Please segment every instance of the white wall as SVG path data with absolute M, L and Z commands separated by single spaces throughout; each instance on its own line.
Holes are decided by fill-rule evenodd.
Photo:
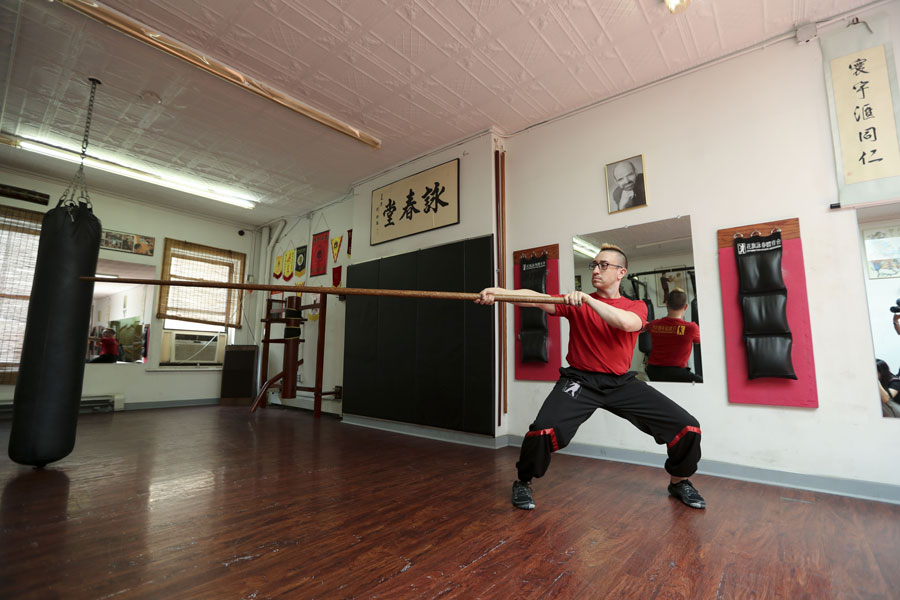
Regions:
M 487 133 L 460 144 L 421 158 L 357 185 L 350 197 L 325 208 L 299 217 L 290 217 L 274 248 L 273 257 L 295 247 L 306 245 L 311 252 L 313 235 L 327 229 L 331 236 L 344 235 L 338 259 L 335 263 L 329 249 L 326 275 L 306 278 L 305 285 L 329 288 L 332 284 L 332 268 L 337 265 L 342 266 L 342 286 L 346 288 L 347 272 L 350 265 L 467 239 L 492 234 L 494 225 L 493 192 L 493 137 Z M 460 209 L 459 224 L 370 246 L 371 195 L 373 190 L 413 174 L 457 158 L 459 159 Z M 323 390 L 330 390 L 343 383 L 343 363 L 345 304 L 334 295 L 328 295 Z M 301 348 L 304 363 L 301 367 L 302 386 L 314 385 L 316 342 L 319 324 L 313 320 L 305 324 L 302 336 L 306 341 Z M 282 371 L 282 348 L 277 345 L 271 345 L 268 377 Z M 313 404 L 308 394 L 299 394 L 296 400 L 282 400 L 284 404 L 309 408 Z M 340 415 L 341 404 L 326 397 L 323 401 L 322 411 Z M 353 229 L 352 256 L 347 256 L 347 229 Z M 269 283 L 292 285 L 298 283 L 295 278 L 286 283 L 269 273 Z
M 877 401 L 865 291 L 854 211 L 828 209 L 837 200 L 834 167 L 821 56 L 817 43 L 802 45 L 787 41 L 528 131 L 508 140 L 509 249 L 556 243 L 568 248 L 573 235 L 690 214 L 700 307 L 703 314 L 704 385 L 654 384 L 698 417 L 704 432 L 704 458 L 735 464 L 805 474 L 900 484 L 895 458 L 900 448 L 900 421 L 882 418 Z M 798 216 L 803 245 L 820 407 L 814 410 L 728 404 L 716 235 L 718 229 Z M 637 154 L 644 154 L 649 207 L 608 216 L 603 183 L 603 165 Z M 623 420 L 599 411 L 581 428 L 574 442 L 663 454 L 663 449 Z M 550 388 L 549 383 L 511 382 L 508 432 L 522 436 Z M 560 260 L 560 281 L 573 281 L 573 262 Z M 896 48 L 900 6 L 890 6 Z
M 166 237 L 248 253 L 251 249 L 251 236 L 239 236 L 237 232 L 242 226 L 224 224 L 150 206 L 139 199 L 126 199 L 105 194 L 89 187 L 95 214 L 105 229 L 136 233 L 156 237 L 154 256 L 143 256 L 101 249 L 99 258 L 153 265 L 160 274 Z M 149 314 L 151 327 L 151 338 L 147 364 L 86 364 L 82 395 L 124 394 L 126 404 L 135 403 L 212 399 L 220 396 L 221 368 L 176 370 L 159 367 L 159 347 L 163 323 L 155 317 L 158 288 L 152 288 L 152 310 Z M 4 198 L 0 202 L 28 210 L 45 211 L 54 208 L 67 183 L 37 177 L 19 172 L 0 169 L 0 177 L 4 183 L 49 194 L 51 199 L 50 206 L 44 207 L 35 204 Z M 106 319 L 111 309 L 115 318 L 121 318 L 122 300 L 120 296 L 111 300 L 104 313 Z M 0 401 L 14 398 L 14 385 L 0 385 Z M 129 316 L 142 308 L 143 292 L 140 297 L 128 300 Z M 247 343 L 246 328 L 241 328 L 236 337 L 236 343 Z M 248 269 L 253 267 L 248 255 Z

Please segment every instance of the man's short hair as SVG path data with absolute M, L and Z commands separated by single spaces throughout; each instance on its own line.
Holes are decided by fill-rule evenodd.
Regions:
M 668 309 L 675 310 L 679 310 L 683 308 L 687 305 L 687 295 L 684 289 L 676 287 L 669 292 L 666 304 Z
M 627 269 L 628 265 L 628 261 L 627 257 L 624 252 L 621 248 L 613 244 L 603 243 L 601 246 L 601 251 L 612 251 L 617 253 L 621 256 L 622 266 Z

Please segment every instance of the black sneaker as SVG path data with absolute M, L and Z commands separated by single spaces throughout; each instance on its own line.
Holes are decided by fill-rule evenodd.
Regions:
M 530 483 L 527 483 L 517 480 L 513 483 L 512 494 L 512 504 L 517 508 L 525 510 L 531 510 L 535 508 L 531 487 Z
M 668 487 L 669 494 L 679 499 L 685 504 L 693 508 L 702 509 L 706 507 L 706 502 L 689 480 L 685 479 L 675 484 L 670 483 Z

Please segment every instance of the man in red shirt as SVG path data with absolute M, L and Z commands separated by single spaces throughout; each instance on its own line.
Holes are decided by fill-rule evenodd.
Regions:
M 695 472 L 700 458 L 700 429 L 698 421 L 686 411 L 661 393 L 635 377 L 636 373 L 629 369 L 638 334 L 645 327 L 647 312 L 644 302 L 630 300 L 619 293 L 619 286 L 627 271 L 627 258 L 620 248 L 605 243 L 591 265 L 593 285 L 597 291 L 590 295 L 577 291 L 565 295 L 565 304 L 518 303 L 519 306 L 539 308 L 549 314 L 570 319 L 570 330 L 567 360 L 570 366 L 560 369 L 561 376 L 542 406 L 524 439 L 517 464 L 518 478 L 513 484 L 512 502 L 515 507 L 526 510 L 535 508 L 531 484 L 532 478 L 543 476 L 549 466 L 552 453 L 568 445 L 579 427 L 599 407 L 626 419 L 661 444 L 667 444 L 668 458 L 664 466 L 670 476 L 669 493 L 693 508 L 705 508 L 705 501 L 687 478 Z M 487 288 L 481 291 L 477 303 L 490 305 L 497 294 L 548 296 L 531 290 L 508 290 L 501 288 Z
M 687 294 L 682 288 L 675 288 L 669 294 L 667 300 L 667 317 L 650 322 L 647 327 L 652 341 L 646 372 L 651 381 L 702 382 L 702 377 L 691 372 L 687 365 L 694 344 L 700 343 L 699 327 L 696 323 L 684 321 L 683 317 L 687 308 Z
M 117 361 L 118 353 L 118 343 L 115 337 L 115 331 L 111 329 L 106 329 L 99 340 L 101 348 L 100 355 L 89 362 L 94 363 L 114 363 Z

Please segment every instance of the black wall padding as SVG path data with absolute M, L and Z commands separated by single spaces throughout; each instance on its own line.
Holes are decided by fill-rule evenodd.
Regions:
M 411 364 L 417 373 L 432 373 L 429 377 L 417 378 L 418 386 L 417 393 L 420 398 L 427 398 L 426 402 L 417 403 L 416 423 L 457 430 L 462 428 L 462 405 L 464 378 L 465 331 L 460 325 L 464 320 L 464 303 L 460 301 L 446 300 L 419 301 L 415 325 L 418 333 L 417 352 Z M 455 291 L 464 289 L 465 262 L 460 255 L 460 248 L 454 244 L 420 250 L 418 264 L 419 289 L 439 291 Z
M 378 402 L 383 406 L 381 417 L 393 420 L 416 422 L 417 406 L 419 399 L 417 387 L 419 374 L 416 370 L 417 355 L 421 350 L 417 328 L 417 299 L 380 297 L 376 324 L 377 330 L 377 349 L 380 367 L 377 373 Z M 382 260 L 378 289 L 419 289 L 417 278 L 418 270 L 418 252 L 389 257 Z M 445 265 L 431 265 L 440 271 Z
M 751 236 L 747 238 L 735 238 L 735 253 L 737 261 L 739 281 L 739 297 L 743 313 L 744 333 L 748 364 L 748 379 L 768 377 L 797 379 L 791 362 L 792 338 L 786 315 L 787 292 L 783 279 L 781 266 L 782 258 L 782 240 L 780 232 L 775 232 L 768 236 Z
M 343 390 L 343 408 L 345 412 L 374 417 L 378 416 L 381 408 L 376 400 L 381 395 L 377 391 L 379 362 L 377 324 L 378 320 L 379 298 L 372 296 L 349 296 L 346 301 Z M 375 260 L 352 265 L 348 268 L 347 279 L 347 287 L 375 289 L 379 287 L 379 272 L 382 261 Z
M 346 301 L 343 409 L 345 413 L 483 434 L 494 434 L 494 309 L 465 301 L 351 296 Z M 489 236 L 349 266 L 347 287 L 477 292 L 493 284 L 493 239 Z
M 93 276 L 96 272 L 102 226 L 88 206 L 82 203 L 77 206 L 58 206 L 45 214 L 43 220 L 14 399 L 13 416 L 9 446 L 9 458 L 18 463 L 40 467 L 63 458 L 74 448 L 90 322 L 93 282 L 80 281 L 80 276 Z
M 520 342 L 522 362 L 549 362 L 549 339 L 547 321 L 547 313 L 538 308 L 520 308 L 520 330 L 518 335 Z M 527 289 L 546 294 L 547 254 L 539 257 L 522 258 L 519 265 L 520 283 L 520 288 Z
M 693 353 L 694 371 L 697 375 L 702 377 L 703 373 L 702 368 L 702 361 L 701 344 L 697 343 L 693 345 Z M 691 320 L 695 323 L 699 324 L 698 303 L 696 297 L 691 302 Z M 693 279 L 693 273 L 692 275 L 692 281 Z
M 464 364 L 465 382 L 463 398 L 463 419 L 462 430 L 492 435 L 494 431 L 494 393 L 496 348 L 494 342 L 495 310 L 484 310 L 485 307 L 469 302 L 463 302 L 466 337 Z M 464 290 L 478 291 L 491 285 L 494 280 L 494 249 L 492 236 L 485 236 L 464 241 L 465 266 Z
M 649 356 L 652 349 L 652 339 L 649 330 L 645 330 L 638 335 L 638 347 L 639 351 Z M 645 297 L 643 300 L 647 308 L 648 313 L 647 318 L 647 323 L 655 319 L 654 308 L 652 301 Z

